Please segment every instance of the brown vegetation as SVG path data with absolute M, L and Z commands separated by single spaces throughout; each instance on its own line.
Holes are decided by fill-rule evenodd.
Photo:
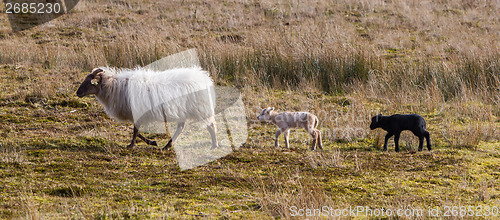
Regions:
M 346 207 L 353 205 L 394 208 L 411 206 L 423 208 L 448 205 L 499 205 L 499 199 L 500 75 L 500 3 L 496 1 L 451 0 L 429 1 L 395 0 L 287 1 L 154 1 L 92 0 L 81 2 L 66 15 L 40 26 L 18 33 L 11 33 L 5 13 L 0 15 L 0 218 L 56 218 L 199 217 L 290 217 L 289 207 L 295 205 Z M 119 124 L 108 118 L 94 98 L 77 99 L 74 94 L 80 82 L 96 66 L 132 67 L 146 65 L 158 59 L 191 48 L 196 48 L 203 67 L 209 70 L 218 85 L 231 85 L 242 89 L 249 123 L 249 138 L 245 147 L 219 161 L 185 172 L 178 171 L 172 152 L 160 152 L 145 146 L 132 150 L 122 149 L 131 130 L 129 125 Z M 292 147 L 290 151 L 272 148 L 273 127 L 257 123 L 256 117 L 262 107 L 275 106 L 277 110 L 309 111 L 319 116 L 326 152 L 307 152 L 307 133 L 298 131 L 291 132 Z M 414 154 L 417 141 L 411 134 L 402 134 L 402 154 L 380 153 L 382 133 L 368 131 L 369 118 L 378 113 L 419 113 L 426 119 L 436 151 Z

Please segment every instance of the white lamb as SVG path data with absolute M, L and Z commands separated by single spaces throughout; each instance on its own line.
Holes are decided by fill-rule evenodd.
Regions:
M 321 149 L 323 149 L 321 138 L 321 133 L 317 128 L 319 120 L 316 116 L 310 113 L 306 112 L 286 112 L 278 113 L 274 112 L 274 107 L 269 107 L 262 110 L 260 114 L 257 118 L 262 121 L 267 121 L 272 123 L 276 125 L 279 129 L 276 133 L 275 138 L 275 147 L 279 146 L 278 140 L 280 135 L 284 133 L 286 148 L 289 148 L 289 140 L 288 142 L 289 130 L 291 128 L 304 128 L 313 138 L 311 150 L 315 150 L 317 145 Z
M 212 140 L 212 148 L 219 147 L 215 133 L 216 128 L 215 119 L 215 95 L 213 91 L 213 82 L 208 73 L 200 68 L 185 68 L 175 69 L 159 72 L 141 68 L 131 69 L 118 69 L 101 67 L 93 70 L 85 79 L 77 90 L 77 96 L 82 97 L 93 94 L 104 107 L 107 114 L 120 121 L 134 122 L 134 133 L 128 148 L 132 148 L 135 144 L 135 140 L 137 136 L 148 144 L 157 146 L 156 141 L 151 141 L 138 132 L 141 125 L 152 121 L 169 122 L 178 122 L 177 130 L 163 149 L 170 148 L 183 130 L 186 120 L 202 121 L 206 125 Z

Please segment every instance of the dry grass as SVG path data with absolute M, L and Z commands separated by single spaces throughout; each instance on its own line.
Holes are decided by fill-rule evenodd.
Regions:
M 425 208 L 448 205 L 499 205 L 499 188 L 500 86 L 500 3 L 496 1 L 447 0 L 439 1 L 384 0 L 302 1 L 181 1 L 95 0 L 81 2 L 68 14 L 41 26 L 19 33 L 11 33 L 5 14 L 0 15 L 0 211 L 0 218 L 198 218 L 290 218 L 290 206 L 318 208 L 322 206 L 341 208 L 358 205 L 389 208 L 414 207 Z M 203 67 L 209 70 L 218 85 L 229 85 L 239 87 L 243 93 L 250 134 L 245 147 L 221 160 L 189 171 L 179 172 L 172 152 L 159 152 L 143 145 L 134 150 L 122 149 L 132 134 L 129 125 L 116 123 L 104 114 L 101 106 L 92 98 L 77 99 L 74 93 L 81 80 L 93 67 L 105 65 L 121 67 L 143 66 L 162 57 L 196 47 Z M 282 111 L 311 111 L 320 118 L 326 152 L 308 152 L 309 135 L 301 131 L 291 131 L 291 150 L 272 148 L 274 128 L 255 121 L 261 107 L 273 106 Z M 385 132 L 368 130 L 370 118 L 377 113 L 419 113 L 425 117 L 436 151 L 416 153 L 417 139 L 406 131 L 401 138 L 402 153 L 380 153 Z M 165 135 L 150 135 L 156 139 L 164 142 Z

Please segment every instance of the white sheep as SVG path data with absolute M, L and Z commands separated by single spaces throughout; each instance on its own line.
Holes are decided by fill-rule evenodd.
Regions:
M 219 147 L 215 133 L 216 129 L 215 118 L 215 95 L 213 91 L 213 82 L 208 73 L 200 68 L 185 68 L 173 69 L 159 72 L 141 68 L 129 69 L 118 69 L 101 67 L 93 70 L 85 79 L 77 90 L 77 96 L 82 97 L 93 94 L 104 107 L 107 114 L 120 121 L 134 122 L 134 133 L 128 148 L 132 148 L 135 144 L 136 135 L 148 144 L 157 146 L 156 141 L 151 141 L 139 133 L 140 126 L 153 121 L 167 122 L 178 122 L 177 129 L 163 150 L 170 148 L 183 130 L 186 120 L 202 121 L 206 125 L 212 139 L 212 148 Z
M 320 149 L 324 149 L 323 148 L 320 131 L 317 128 L 319 120 L 316 116 L 310 113 L 306 112 L 286 112 L 278 113 L 274 112 L 274 107 L 269 107 L 262 110 L 260 114 L 257 118 L 262 121 L 267 121 L 272 123 L 276 125 L 279 129 L 276 133 L 275 138 L 275 147 L 279 146 L 278 140 L 280 135 L 284 133 L 286 148 L 289 148 L 289 140 L 288 142 L 289 130 L 291 128 L 304 128 L 313 138 L 311 150 L 315 150 L 317 145 Z

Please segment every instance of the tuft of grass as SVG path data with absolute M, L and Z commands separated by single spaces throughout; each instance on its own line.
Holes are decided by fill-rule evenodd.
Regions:
M 48 190 L 47 189 L 46 194 L 53 196 L 66 197 L 80 197 L 84 195 L 86 190 L 79 186 L 75 186 L 73 187 L 69 186 L 67 187 L 57 188 Z

